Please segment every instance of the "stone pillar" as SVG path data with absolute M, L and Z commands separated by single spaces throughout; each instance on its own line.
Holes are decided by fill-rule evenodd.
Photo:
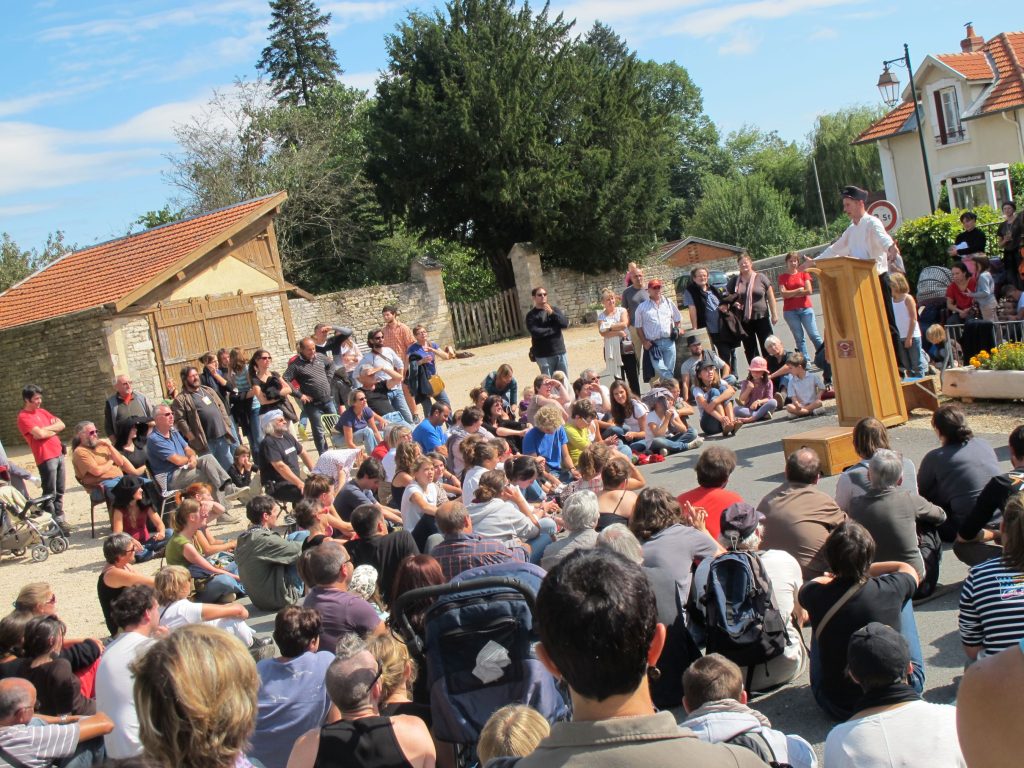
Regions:
M 422 322 L 429 330 L 431 339 L 442 346 L 455 343 L 454 336 L 442 273 L 441 264 L 432 259 L 425 257 L 413 260 L 410 271 L 412 281 L 424 283 L 425 288 L 421 312 Z
M 516 243 L 511 250 L 508 257 L 512 264 L 520 310 L 524 316 L 533 306 L 531 291 L 535 287 L 543 284 L 543 274 L 540 259 L 540 255 L 536 248 L 530 243 Z M 552 304 L 557 304 L 557 296 L 548 297 Z

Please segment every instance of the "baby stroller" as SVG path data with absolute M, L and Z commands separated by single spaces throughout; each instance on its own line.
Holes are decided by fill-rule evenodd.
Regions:
M 403 636 L 414 656 L 425 656 L 435 739 L 455 745 L 461 766 L 475 762 L 475 746 L 485 722 L 498 708 L 514 702 L 531 706 L 551 722 L 568 719 L 570 713 L 565 694 L 533 652 L 538 639 L 533 623 L 534 597 L 546 572 L 528 563 L 510 562 L 468 570 L 444 585 L 413 590 L 401 596 L 392 606 L 391 625 Z M 405 610 L 426 598 L 437 598 L 425 615 L 423 638 L 416 636 Z
M 917 299 L 919 319 L 923 333 L 933 323 L 944 324 L 946 317 L 946 290 L 952 282 L 952 274 L 949 268 L 942 266 L 927 266 L 922 269 L 917 282 Z
M 34 562 L 44 562 L 51 552 L 58 554 L 65 551 L 71 542 L 61 531 L 48 512 L 44 511 L 46 504 L 53 499 L 53 495 L 47 495 L 31 500 L 26 500 L 15 490 L 9 486 L 3 486 L 0 490 L 0 556 L 8 552 L 15 556 L 20 557 L 30 550 L 31 557 Z

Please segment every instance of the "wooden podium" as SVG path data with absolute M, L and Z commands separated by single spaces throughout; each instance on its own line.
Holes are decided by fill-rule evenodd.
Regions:
M 873 416 L 889 427 L 904 423 L 909 419 L 897 363 L 890 338 L 881 289 L 873 261 L 842 257 L 817 260 L 812 270 L 819 278 L 825 323 L 825 337 L 836 393 L 839 422 L 842 426 L 853 427 L 861 418 Z

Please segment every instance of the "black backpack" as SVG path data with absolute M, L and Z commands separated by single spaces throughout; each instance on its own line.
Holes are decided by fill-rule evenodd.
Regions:
M 789 763 L 783 763 L 778 761 L 774 751 L 766 738 L 757 731 L 751 730 L 736 735 L 721 743 L 744 747 L 755 754 L 771 768 L 793 768 Z
M 782 654 L 789 641 L 786 621 L 779 610 L 774 598 L 772 585 L 764 566 L 756 553 L 745 551 L 730 551 L 717 557 L 711 562 L 706 589 L 701 599 L 706 618 L 706 653 L 719 653 L 743 668 L 747 666 L 747 686 L 749 687 L 754 667 Z

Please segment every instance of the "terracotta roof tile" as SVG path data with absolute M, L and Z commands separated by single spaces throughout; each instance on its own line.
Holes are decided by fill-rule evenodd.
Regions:
M 0 294 L 0 328 L 13 327 L 95 307 L 118 300 L 163 272 L 207 242 L 267 204 L 273 196 L 267 196 L 107 242 L 71 253 Z
M 978 80 L 989 81 L 994 78 L 994 73 L 987 57 L 982 50 L 969 53 L 947 54 L 937 54 L 936 58 L 957 71 L 968 80 Z
M 852 143 L 859 144 L 871 142 L 897 135 L 906 131 L 908 122 L 913 116 L 914 109 L 912 102 L 906 101 L 901 104 L 878 120 L 856 138 Z
M 1024 31 L 997 35 L 987 42 L 984 49 L 992 57 L 999 75 L 998 79 L 991 89 L 982 107 L 978 112 L 977 116 L 1024 106 L 1024 47 Z

